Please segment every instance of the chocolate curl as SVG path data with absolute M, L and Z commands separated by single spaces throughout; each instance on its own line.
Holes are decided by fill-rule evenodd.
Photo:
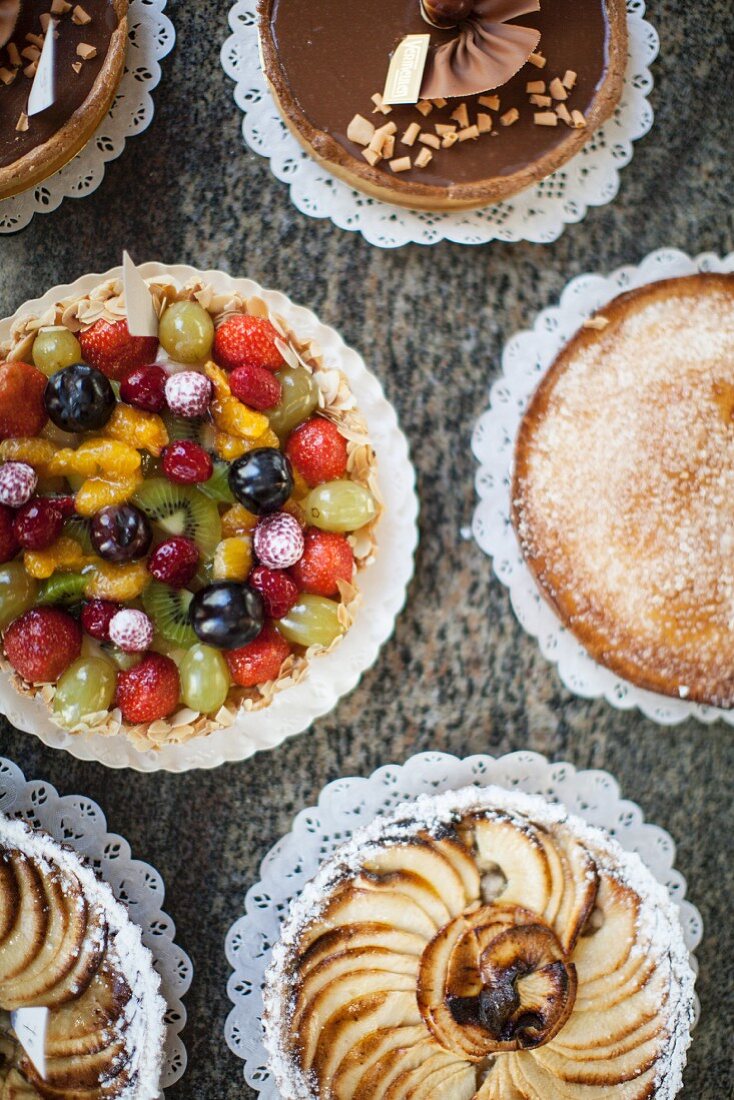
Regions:
M 520 70 L 537 47 L 541 37 L 539 31 L 509 23 L 511 19 L 540 11 L 540 0 L 472 0 L 470 14 L 454 24 L 457 33 L 451 40 L 437 47 L 429 56 L 420 93 L 423 99 L 452 98 L 482 93 L 502 86 Z M 462 0 L 422 0 L 423 15 L 430 23 L 435 19 L 448 19 L 468 8 Z M 449 29 L 452 23 L 433 23 Z
M 10 40 L 15 29 L 21 8 L 21 0 L 0 0 L 0 48 L 4 47 Z

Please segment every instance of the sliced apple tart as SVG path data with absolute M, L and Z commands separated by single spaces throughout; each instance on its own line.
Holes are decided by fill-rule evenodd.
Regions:
M 35 832 L 24 823 L 0 815 L 0 1099 L 5 1100 L 103 1100 L 151 1100 L 159 1096 L 165 1009 L 149 951 L 143 946 L 140 934 L 106 884 L 100 883 L 73 852 L 60 846 L 45 833 Z M 25 1022 L 23 1009 L 47 1008 L 40 1027 L 39 1049 L 33 1053 L 24 1032 L 24 1045 L 17 1039 Z
M 272 1069 L 283 1100 L 608 1100 L 667 1100 L 679 1092 L 693 1014 L 693 976 L 675 908 L 665 891 L 636 855 L 624 851 L 609 835 L 541 799 L 490 787 L 468 789 L 410 803 L 356 833 L 323 867 L 293 905 L 266 976 L 263 1020 Z

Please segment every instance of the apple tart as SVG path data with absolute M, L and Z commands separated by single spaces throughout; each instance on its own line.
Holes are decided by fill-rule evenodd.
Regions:
M 263 1021 L 272 1069 L 283 1100 L 603 1100 L 668 1100 L 680 1089 L 693 1012 L 693 976 L 675 908 L 664 890 L 635 854 L 625 852 L 610 836 L 536 797 L 491 787 L 471 788 L 409 803 L 361 830 L 327 862 L 294 903 L 265 978 Z
M 123 1100 L 151 1100 L 158 1097 L 163 1045 L 165 1004 L 159 994 L 159 980 L 141 936 L 106 884 L 99 882 L 72 851 L 62 847 L 44 833 L 31 830 L 24 822 L 0 816 L 0 1097 L 4 1100 L 100 1100 L 114 1097 Z M 13 1012 L 34 1007 L 46 1007 L 45 1071 L 34 1062 L 15 1036 Z

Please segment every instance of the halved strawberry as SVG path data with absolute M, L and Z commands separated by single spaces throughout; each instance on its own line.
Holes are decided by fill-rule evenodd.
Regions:
M 241 687 L 253 687 L 274 679 L 278 676 L 282 665 L 291 652 L 289 644 L 271 624 L 267 624 L 256 640 L 241 648 L 224 653 L 233 681 Z
M 137 665 L 127 671 L 120 672 L 118 676 L 116 702 L 122 713 L 124 719 L 131 724 L 141 724 L 150 723 L 169 716 L 178 706 L 180 694 L 180 679 L 176 664 L 169 658 L 156 653 L 150 653 Z
M 351 582 L 354 569 L 354 561 L 353 552 L 345 535 L 309 527 L 305 534 L 305 546 L 303 556 L 289 571 L 299 588 L 306 593 L 328 597 L 335 596 L 338 592 L 338 581 Z
M 155 359 L 159 344 L 157 337 L 135 337 L 130 335 L 126 320 L 122 319 L 116 322 L 98 321 L 78 336 L 85 362 L 99 370 L 113 380 L 124 380 L 134 369 L 152 363 Z
M 337 480 L 344 476 L 347 466 L 347 442 L 334 423 L 322 417 L 313 417 L 297 427 L 290 436 L 286 448 L 286 452 L 293 466 L 309 485 L 313 487 L 326 481 Z
M 13 437 L 32 437 L 38 435 L 46 425 L 48 418 L 44 404 L 44 395 L 47 383 L 47 377 L 34 366 L 21 362 L 12 362 L 0 365 L 0 440 Z
M 286 364 L 276 345 L 279 334 L 269 320 L 241 314 L 237 314 L 227 319 L 217 330 L 214 342 L 213 357 L 218 364 L 227 370 L 232 371 L 245 365 L 258 366 L 275 372 Z
M 81 651 L 82 633 L 80 626 L 69 614 L 54 608 L 40 608 L 28 611 L 10 625 L 6 631 L 3 639 L 6 656 L 18 675 L 30 683 L 55 683 L 79 656 Z

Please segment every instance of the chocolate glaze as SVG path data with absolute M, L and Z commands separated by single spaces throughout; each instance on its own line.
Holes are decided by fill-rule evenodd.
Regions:
M 275 0 L 271 20 L 272 32 L 291 95 L 315 128 L 331 135 L 348 153 L 362 161 L 360 149 L 347 139 L 346 130 L 355 113 L 383 123 L 386 118 L 371 115 L 371 96 L 384 88 L 390 54 L 405 34 L 422 34 L 430 29 L 421 14 L 418 0 Z M 536 126 L 524 85 L 531 80 L 549 80 L 571 68 L 579 75 L 567 106 L 587 114 L 608 71 L 610 31 L 606 0 L 543 0 L 541 12 L 512 21 L 520 25 L 538 28 L 542 35 L 539 49 L 549 61 L 542 71 L 527 63 L 515 77 L 496 92 L 501 98 L 501 113 L 517 106 L 521 119 L 511 127 L 495 126 L 497 134 L 435 152 L 430 166 L 401 174 L 401 179 L 437 186 L 476 182 L 517 173 L 560 145 L 570 135 L 565 123 L 553 128 Z M 433 132 L 434 123 L 449 122 L 451 112 L 461 100 L 453 100 L 447 108 L 435 110 L 424 122 L 413 106 L 396 106 L 389 117 L 402 133 L 412 121 Z M 430 30 L 435 45 L 448 40 L 453 31 Z M 477 97 L 466 97 L 470 116 L 475 117 Z
M 29 120 L 29 129 L 24 132 L 15 131 L 20 114 L 26 111 L 32 80 L 20 70 L 13 84 L 7 86 L 0 84 L 0 167 L 7 167 L 51 138 L 85 101 L 98 77 L 108 51 L 111 38 L 119 23 L 112 0 L 83 0 L 83 6 L 93 20 L 85 26 L 74 25 L 69 14 L 59 17 L 56 57 L 56 101 L 47 110 Z M 21 52 L 28 44 L 26 33 L 41 34 L 40 15 L 50 10 L 50 0 L 25 0 L 12 40 Z M 84 61 L 79 75 L 73 71 L 72 64 L 80 60 L 76 52 L 79 43 L 86 43 L 97 48 L 97 56 L 89 61 Z M 11 68 L 6 48 L 0 51 L 0 66 Z

